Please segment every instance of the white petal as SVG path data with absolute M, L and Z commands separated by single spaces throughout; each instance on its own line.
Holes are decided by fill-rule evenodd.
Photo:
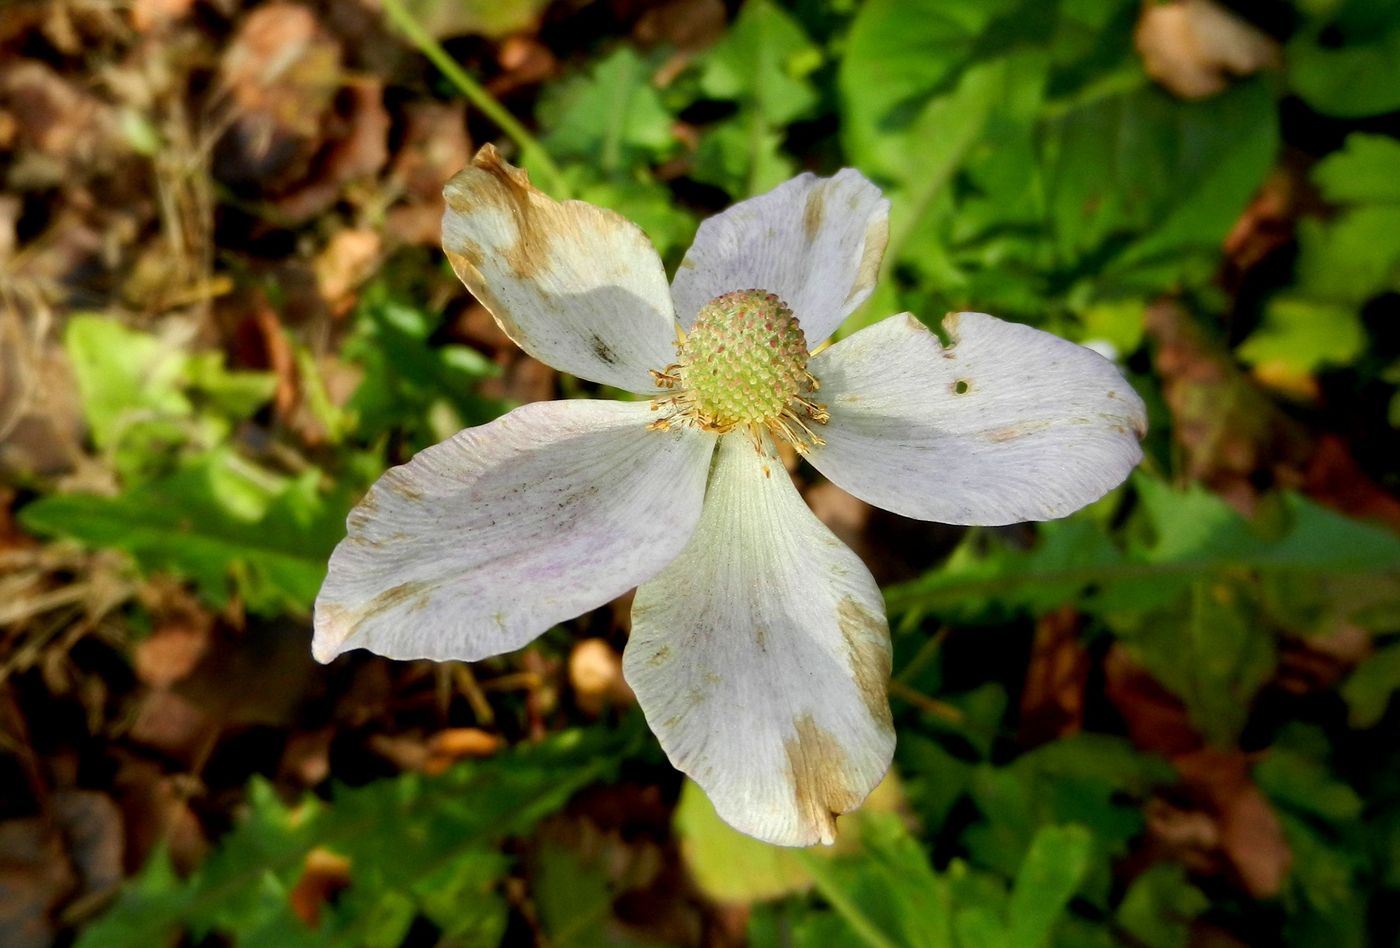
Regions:
M 683 328 L 689 329 L 699 309 L 715 297 L 731 291 L 755 288 L 775 293 L 791 307 L 812 346 L 831 334 L 874 288 L 888 238 L 888 200 L 858 172 L 846 168 L 829 179 L 805 173 L 762 195 L 739 203 L 703 222 L 672 283 L 672 293 Z
M 822 385 L 819 395 L 830 411 L 831 421 L 817 431 L 827 444 L 812 450 L 807 459 L 833 482 L 863 500 L 905 516 L 954 524 L 994 525 L 1062 517 L 1095 500 L 1122 482 L 1142 457 L 1139 440 L 1147 428 L 1144 404 L 1114 365 L 1095 352 L 1039 330 L 979 313 L 956 313 L 945 318 L 944 327 L 953 344 L 945 349 L 931 331 L 908 313 L 891 317 L 838 343 L 813 358 L 809 367 Z
M 807 509 L 779 460 L 760 458 L 745 437 L 722 437 L 701 519 L 690 544 L 665 571 L 638 589 L 624 661 L 625 675 L 671 762 L 703 787 L 721 817 L 744 833 L 781 845 L 805 845 L 834 839 L 834 815 L 856 808 L 884 776 L 895 742 L 886 695 L 891 657 L 882 597 L 867 568 Z
M 647 370 L 663 368 L 675 358 L 674 313 L 662 263 L 646 236 L 632 223 L 612 212 L 580 201 L 555 202 L 531 185 L 525 173 L 503 161 L 489 144 L 474 157 L 472 165 L 455 175 L 443 189 L 447 205 L 443 220 L 443 247 L 459 278 L 492 313 L 505 332 L 526 352 L 559 370 L 642 394 L 655 390 Z
M 348 535 L 335 550 L 315 607 L 313 655 L 324 663 L 347 649 L 363 647 L 389 657 L 474 660 L 520 647 L 554 624 L 600 605 L 654 575 L 683 548 L 698 521 L 714 436 L 688 429 L 659 432 L 644 428 L 651 415 L 645 403 L 574 400 L 525 405 L 489 424 L 465 430 L 385 473 L 348 517 Z

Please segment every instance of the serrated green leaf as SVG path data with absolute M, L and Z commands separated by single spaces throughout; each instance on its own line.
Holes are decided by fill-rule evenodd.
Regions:
M 110 318 L 93 315 L 78 315 L 69 320 L 63 342 L 73 368 L 83 409 L 95 443 L 103 449 L 116 446 L 132 426 L 164 419 L 184 418 L 193 414 L 193 407 L 181 389 L 187 358 L 179 345 L 128 328 Z
M 390 431 L 401 431 L 415 450 L 444 439 L 462 428 L 492 420 L 506 410 L 504 404 L 476 395 L 476 383 L 499 374 L 499 368 L 476 351 L 464 346 L 432 344 L 431 339 L 440 319 L 393 298 L 384 284 L 375 284 L 364 293 L 355 316 L 355 331 L 342 348 L 342 356 L 363 366 L 364 377 L 345 407 L 356 420 L 356 431 L 366 442 Z
M 675 119 L 665 108 L 656 89 L 650 84 L 648 64 L 633 50 L 624 46 L 597 62 L 589 72 L 548 86 L 539 106 L 539 119 L 546 132 L 541 142 L 555 158 L 587 159 L 604 177 L 615 176 L 638 163 L 660 159 L 678 145 L 672 131 Z
M 1327 156 L 1312 169 L 1311 176 L 1328 202 L 1351 204 L 1372 203 L 1400 203 L 1400 177 L 1395 172 L 1400 166 L 1400 143 L 1391 137 L 1354 132 L 1347 137 L 1342 149 Z
M 491 760 L 463 763 L 435 778 L 409 774 L 335 792 L 330 803 L 286 807 L 264 780 L 250 783 L 247 812 L 206 863 L 189 878 L 174 883 L 160 863 L 143 872 L 84 933 L 85 944 L 105 948 L 149 948 L 183 932 L 219 934 L 247 944 L 390 944 L 420 912 L 438 922 L 448 934 L 501 932 L 505 906 L 489 887 L 505 864 L 497 848 L 504 837 L 525 832 L 560 807 L 581 788 L 611 772 L 633 733 L 599 730 L 560 732 L 540 744 L 520 747 Z M 302 870 L 308 852 L 321 847 L 349 858 L 351 884 L 334 905 L 325 907 L 320 927 L 312 933 L 292 915 L 286 898 Z M 449 884 L 456 897 L 480 900 L 459 907 L 472 918 L 457 931 L 440 885 Z
M 147 572 L 171 572 L 191 581 L 208 601 L 222 607 L 236 588 L 251 611 L 268 616 L 288 611 L 306 614 L 324 577 L 328 554 L 342 534 L 348 497 L 325 498 L 318 489 L 319 472 L 313 471 L 293 481 L 274 477 L 223 449 L 194 460 L 172 475 L 134 487 L 114 497 L 61 493 L 39 499 L 20 510 L 21 524 L 35 533 L 72 538 L 92 548 L 113 548 L 128 551 Z
M 731 28 L 704 56 L 700 84 L 704 93 L 711 98 L 739 102 L 742 108 L 754 110 L 768 127 L 781 127 L 807 114 L 817 102 L 817 95 L 806 77 L 820 64 L 819 51 L 792 17 L 769 0 L 751 0 L 744 4 Z
M 1351 364 L 1366 349 L 1366 338 L 1357 306 L 1324 302 L 1298 296 L 1279 296 L 1268 302 L 1263 323 L 1235 350 L 1244 361 L 1259 366 L 1278 366 L 1294 373 L 1309 374 L 1325 365 L 1342 366 Z

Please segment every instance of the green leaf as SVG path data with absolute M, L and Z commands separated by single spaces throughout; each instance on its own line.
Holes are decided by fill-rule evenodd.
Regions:
M 1092 834 L 1084 826 L 1049 826 L 1038 831 L 1017 874 L 1007 909 L 1008 924 L 1005 944 L 1011 948 L 1036 948 L 1048 942 L 1056 922 L 1087 873 L 1094 847 Z
M 879 174 L 904 179 L 911 167 L 923 160 L 923 153 L 900 153 L 915 138 L 929 145 L 937 144 L 937 131 L 963 136 L 968 133 L 953 123 L 936 130 L 937 121 L 919 121 L 931 103 L 941 98 L 955 82 L 955 73 L 973 62 L 976 41 L 1001 16 L 1017 5 L 1016 0 L 996 0 L 990 3 L 959 0 L 870 0 L 861 5 L 851 27 L 837 79 L 842 97 L 842 140 L 848 153 L 860 164 Z M 918 134 L 909 134 L 914 125 L 923 125 Z
M 695 156 L 691 174 L 695 180 L 714 185 L 737 197 L 744 197 L 765 192 L 793 176 L 796 170 L 796 162 L 781 152 L 782 134 L 770 128 L 750 112 L 718 123 L 706 130 Z
M 71 362 L 88 425 L 98 448 L 113 449 L 133 426 L 161 419 L 190 417 L 194 409 L 180 387 L 187 360 L 181 345 L 127 328 L 111 318 L 93 315 L 76 315 L 68 322 L 63 343 Z
M 1354 133 L 1347 137 L 1342 149 L 1325 157 L 1312 169 L 1311 177 L 1328 201 L 1341 204 L 1380 203 L 1400 203 L 1400 179 L 1395 172 L 1400 165 L 1400 143 L 1388 136 Z
M 1272 634 L 1258 622 L 1254 598 L 1243 586 L 1228 582 L 1209 583 L 1202 581 L 1194 584 L 1189 595 L 1168 606 L 1143 612 L 1125 612 L 1109 618 L 1110 626 L 1155 678 L 1184 701 L 1193 722 L 1206 738 L 1222 746 L 1232 746 L 1247 720 L 1254 695 L 1271 677 L 1277 665 L 1277 646 Z
M 490 421 L 501 414 L 506 406 L 474 394 L 477 382 L 498 374 L 500 369 L 475 350 L 459 345 L 432 345 L 431 340 L 439 319 L 393 298 L 384 284 L 375 284 L 364 293 L 355 317 L 355 330 L 342 349 L 343 356 L 362 365 L 365 376 L 347 403 L 346 410 L 355 416 L 360 437 L 367 441 L 391 431 L 403 431 L 411 447 L 420 448 L 441 440 L 465 427 Z
M 775 898 L 811 887 L 811 878 L 793 850 L 765 843 L 740 833 L 723 822 L 702 790 L 693 781 L 685 780 L 674 818 L 675 827 L 687 867 L 696 884 L 707 896 L 718 901 L 746 904 Z
M 1190 922 L 1207 909 L 1210 903 L 1206 896 L 1187 881 L 1185 868 L 1179 863 L 1160 863 L 1150 867 L 1133 881 L 1116 912 L 1117 924 L 1146 948 L 1187 948 L 1190 936 Z
M 1328 220 L 1305 218 L 1299 224 L 1298 237 L 1300 248 L 1298 267 L 1298 287 L 1309 296 L 1328 300 L 1358 304 L 1380 293 L 1400 288 L 1400 204 L 1357 205 Z
M 947 883 L 933 870 L 918 843 L 894 814 L 868 813 L 863 835 L 864 847 L 860 854 L 828 861 L 803 853 L 798 856 L 814 879 L 816 888 L 844 923 L 846 939 L 869 946 L 925 948 L 954 948 L 951 924 L 951 895 Z
M 1400 23 L 1392 23 L 1388 29 L 1335 48 L 1321 45 L 1315 33 L 1299 35 L 1287 48 L 1288 76 L 1292 89 L 1313 108 L 1326 114 L 1346 118 L 1358 118 L 1400 110 Z
M 609 774 L 626 749 L 626 735 L 602 730 L 562 732 L 537 745 L 516 748 L 498 758 L 461 764 L 435 778 L 410 773 L 352 789 L 340 788 L 329 803 L 286 807 L 264 781 L 250 784 L 246 815 L 188 880 L 174 881 L 160 862 L 151 865 L 121 893 L 115 904 L 82 933 L 82 948 L 150 948 L 188 930 L 196 939 L 212 932 L 245 944 L 398 944 L 409 923 L 420 913 L 469 943 L 490 943 L 504 930 L 505 904 L 494 890 L 508 862 L 498 849 L 503 838 L 529 831 L 539 820 L 561 808 L 580 788 Z M 320 847 L 349 859 L 351 886 L 323 911 L 319 929 L 310 932 L 291 912 L 286 898 L 302 871 L 307 854 Z
M 1375 652 L 1361 663 L 1342 686 L 1341 693 L 1349 708 L 1349 723 L 1354 728 L 1363 729 L 1375 726 L 1383 717 L 1396 690 L 1400 690 L 1400 643 L 1393 643 Z
M 1263 322 L 1235 351 L 1247 363 L 1281 367 L 1293 373 L 1309 374 L 1326 365 L 1343 366 L 1352 364 L 1366 349 L 1366 338 L 1358 310 L 1354 305 L 1323 302 L 1300 296 L 1284 296 L 1274 297 L 1267 305 Z
M 1332 775 L 1321 760 L 1288 747 L 1275 746 L 1254 769 L 1253 775 L 1262 790 L 1274 801 L 1289 806 L 1296 812 L 1306 813 L 1333 824 L 1343 824 L 1360 820 L 1364 803 L 1354 789 Z
M 274 615 L 287 611 L 306 614 L 323 579 L 329 553 L 343 533 L 343 517 L 349 505 L 347 497 L 324 498 L 318 490 L 319 472 L 312 471 L 294 480 L 280 479 L 240 459 L 226 448 L 200 457 L 169 476 L 134 487 L 113 497 L 78 494 L 57 494 L 39 499 L 20 510 L 21 524 L 35 533 L 68 537 L 93 548 L 114 548 L 129 552 L 146 572 L 170 571 L 193 582 L 202 596 L 217 606 L 225 605 L 235 588 L 255 614 Z
M 678 147 L 672 129 L 674 121 L 649 79 L 650 67 L 633 49 L 623 46 L 596 63 L 590 71 L 546 86 L 538 111 L 540 123 L 547 130 L 541 142 L 555 158 L 579 158 L 595 164 L 604 177 L 617 175 L 641 162 L 659 159 Z
M 786 125 L 810 112 L 818 99 L 807 76 L 820 65 L 820 53 L 793 18 L 769 0 L 751 0 L 744 4 L 729 31 L 704 56 L 700 84 L 704 94 L 714 99 L 739 102 L 743 109 L 754 110 L 769 127 Z
M 1145 539 L 1137 539 L 1125 550 L 1109 540 L 1100 527 L 1082 518 L 1039 525 L 1040 543 L 1028 551 L 995 546 L 979 553 L 975 539 L 965 543 L 943 567 L 918 580 L 886 589 L 887 606 L 894 612 L 916 609 L 967 619 L 993 617 L 1020 610 L 1036 612 L 1079 598 L 1081 607 L 1092 612 L 1168 605 L 1199 579 L 1245 572 L 1276 574 L 1345 574 L 1382 575 L 1400 569 L 1400 539 L 1382 528 L 1348 518 L 1293 494 L 1281 494 L 1263 505 L 1254 523 L 1245 520 L 1220 498 L 1195 485 L 1181 492 L 1140 473 L 1132 479 L 1141 502 Z

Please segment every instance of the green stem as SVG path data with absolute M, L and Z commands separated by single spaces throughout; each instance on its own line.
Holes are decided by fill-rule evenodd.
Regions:
M 521 148 L 522 159 L 529 162 L 549 179 L 551 193 L 560 200 L 570 198 L 570 188 L 561 171 L 543 147 L 494 96 L 465 72 L 434 37 L 415 19 L 400 0 L 383 0 L 384 9 L 389 19 L 405 36 L 470 102 L 493 122 Z
M 846 922 L 859 939 L 871 948 L 896 948 L 896 946 L 847 894 L 832 876 L 829 859 L 817 857 L 802 849 L 794 849 L 790 851 L 811 877 L 815 886 L 822 896 Z

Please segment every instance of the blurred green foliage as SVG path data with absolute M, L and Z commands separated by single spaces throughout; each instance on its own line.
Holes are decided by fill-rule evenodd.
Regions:
M 1359 947 L 1396 928 L 1388 904 L 1400 888 L 1400 778 L 1390 706 L 1400 667 L 1400 539 L 1287 491 L 1265 497 L 1251 520 L 1181 473 L 1165 437 L 1155 437 L 1152 454 L 1128 486 L 1078 516 L 1020 531 L 971 531 L 936 569 L 888 590 L 900 683 L 946 701 L 947 717 L 896 702 L 907 815 L 863 813 L 857 849 L 828 857 L 772 853 L 747 840 L 722 857 L 763 863 L 750 888 L 742 871 L 726 897 L 758 901 L 748 929 L 754 945 L 1187 945 L 1194 920 L 1261 925 L 1265 941 Z M 1144 371 L 1143 311 L 1165 292 L 1204 312 L 1221 306 L 1221 243 L 1280 159 L 1282 103 L 1296 97 L 1329 122 L 1400 110 L 1400 4 L 1309 0 L 1291 6 L 1285 69 L 1238 80 L 1218 96 L 1186 103 L 1151 83 L 1132 47 L 1137 0 L 881 0 L 831 5 L 748 0 L 723 36 L 662 88 L 652 80 L 663 56 L 609 41 L 542 92 L 534 120 L 575 196 L 634 218 L 674 265 L 700 218 L 658 169 L 684 152 L 672 127 L 701 114 L 685 178 L 738 201 L 803 170 L 854 165 L 880 183 L 894 204 L 882 287 L 844 332 L 906 308 L 934 324 L 943 311 L 971 307 L 1113 346 L 1152 405 L 1162 405 L 1160 381 Z M 436 344 L 437 318 L 379 288 L 365 297 L 344 353 L 365 375 L 344 410 L 320 409 L 336 451 L 297 478 L 272 474 L 239 449 L 239 429 L 272 397 L 271 379 L 98 319 L 74 318 L 66 336 L 95 446 L 112 460 L 121 482 L 113 496 L 51 494 L 23 508 L 26 529 L 129 552 L 143 570 L 176 572 L 216 606 L 235 593 L 258 614 L 306 614 L 352 497 L 382 463 L 387 442 L 415 448 L 504 410 L 472 391 L 494 368 L 470 349 Z M 205 867 L 184 881 L 158 856 L 79 944 L 147 946 L 182 926 L 252 944 L 397 944 L 415 918 L 427 918 L 450 944 L 485 944 L 500 939 L 507 911 L 498 885 L 512 864 L 499 847 L 624 761 L 630 745 L 600 730 L 566 734 L 432 781 L 408 775 L 288 808 L 263 783 L 251 787 L 247 815 Z M 1159 861 L 1121 887 L 1113 871 L 1143 832 L 1143 803 L 1177 778 L 1171 766 L 1114 735 L 1078 734 L 1021 753 L 1014 742 L 1016 669 L 970 687 L 948 679 L 942 660 L 915 662 L 940 621 L 1002 634 L 1072 603 L 1091 649 L 1119 644 L 1176 697 L 1210 746 L 1259 750 L 1251 775 L 1279 815 L 1294 860 L 1281 894 L 1261 906 L 1233 889 L 1204 892 L 1180 862 Z M 1343 369 L 1393 395 L 1400 367 L 1379 362 L 1364 308 L 1400 288 L 1400 143 L 1356 130 L 1308 172 L 1321 200 L 1298 221 L 1298 257 L 1282 287 L 1267 294 L 1233 354 L 1245 364 L 1281 364 L 1294 374 Z M 1247 735 L 1260 689 L 1276 675 L 1282 646 L 1351 624 L 1376 633 L 1377 648 L 1329 697 L 1274 733 Z M 537 869 L 535 899 L 558 944 L 626 944 L 570 920 L 595 917 L 615 895 L 576 852 L 549 851 Z M 350 858 L 352 882 L 313 932 L 291 915 L 286 896 L 316 846 Z M 684 846 L 716 845 L 716 829 L 682 803 L 676 829 Z M 1320 727 L 1351 727 L 1334 741 Z

